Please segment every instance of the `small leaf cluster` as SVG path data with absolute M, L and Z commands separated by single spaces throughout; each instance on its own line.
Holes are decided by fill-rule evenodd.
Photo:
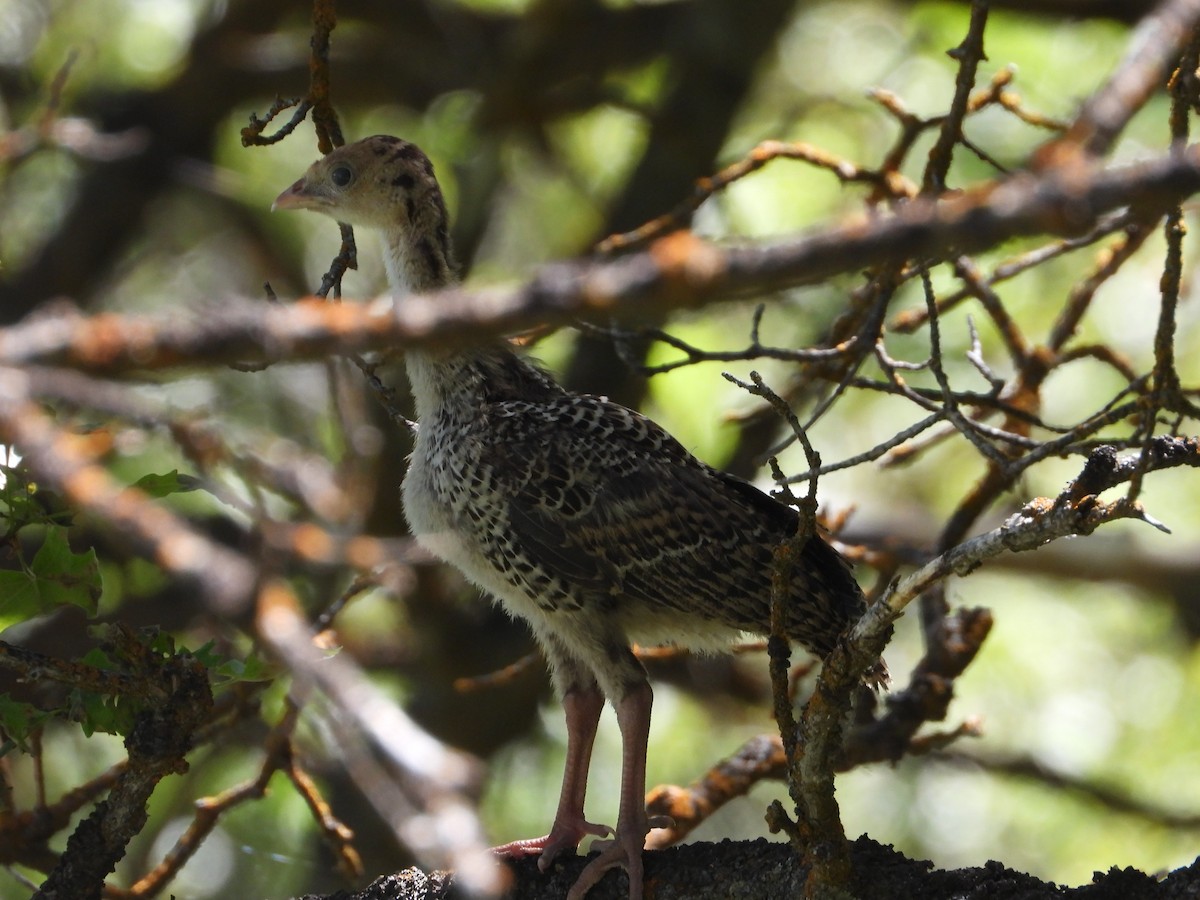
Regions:
M 79 606 L 91 617 L 96 614 L 102 589 L 99 561 L 93 548 L 78 554 L 70 549 L 63 515 L 49 512 L 41 501 L 36 483 L 29 480 L 21 466 L 0 465 L 0 522 L 4 526 L 0 543 L 8 552 L 15 567 L 0 571 L 0 633 L 12 626 L 65 605 Z M 43 532 L 41 544 L 27 560 L 22 534 L 36 529 Z
M 173 635 L 153 628 L 136 633 L 120 626 L 96 625 L 90 631 L 99 643 L 77 660 L 44 657 L 0 641 L 0 654 L 20 672 L 20 680 L 33 686 L 49 680 L 64 685 L 66 690 L 47 693 L 58 701 L 31 703 L 0 692 L 0 757 L 16 749 L 29 752 L 29 739 L 51 719 L 76 722 L 86 737 L 98 732 L 127 737 L 139 712 L 160 700 L 161 689 L 154 677 L 170 660 L 193 659 L 203 665 L 214 688 L 267 679 L 265 664 L 255 654 L 241 660 L 218 653 L 212 640 L 194 650 L 178 643 Z M 55 499 L 43 495 L 21 464 L 0 464 L 0 550 L 4 556 L 0 577 L 0 633 L 70 605 L 82 609 L 89 619 L 96 618 L 103 589 L 100 560 L 94 547 L 76 553 L 69 544 L 70 515 L 54 511 Z M 136 485 L 158 498 L 198 488 L 197 479 L 174 472 L 144 475 Z

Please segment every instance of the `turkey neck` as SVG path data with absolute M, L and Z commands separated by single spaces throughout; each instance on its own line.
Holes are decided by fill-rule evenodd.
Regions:
M 487 361 L 502 357 L 516 358 L 503 344 L 493 342 L 469 347 L 434 348 L 412 348 L 405 352 L 405 367 L 412 390 L 418 422 L 427 422 L 448 405 L 479 405 L 483 400 L 479 373 Z M 394 304 L 401 304 L 409 294 L 432 292 L 456 285 L 458 281 L 445 223 L 430 222 L 426 228 L 413 227 L 411 223 L 400 223 L 382 233 L 384 244 L 384 262 Z

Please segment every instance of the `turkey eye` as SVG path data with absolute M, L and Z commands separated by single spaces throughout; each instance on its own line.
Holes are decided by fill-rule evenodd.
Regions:
M 352 178 L 352 173 L 349 167 L 345 166 L 340 166 L 332 170 L 330 177 L 334 184 L 339 187 L 344 187 L 348 185 Z

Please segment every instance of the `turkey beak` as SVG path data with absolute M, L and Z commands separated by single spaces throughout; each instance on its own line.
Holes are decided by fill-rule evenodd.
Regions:
M 329 200 L 312 187 L 305 178 L 301 178 L 288 188 L 281 192 L 271 205 L 271 210 L 308 209 L 320 209 L 329 205 Z

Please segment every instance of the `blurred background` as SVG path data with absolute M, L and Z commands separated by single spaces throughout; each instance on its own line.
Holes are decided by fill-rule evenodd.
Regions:
M 679 0 L 672 2 L 361 0 L 341 3 L 331 51 L 332 97 L 347 140 L 385 132 L 417 142 L 433 160 L 448 199 L 459 258 L 469 285 L 515 283 L 545 262 L 590 253 L 597 241 L 664 213 L 689 195 L 694 181 L 744 157 L 761 140 L 804 141 L 861 166 L 878 167 L 899 136 L 898 120 L 869 92 L 885 90 L 919 118 L 946 113 L 957 66 L 947 54 L 966 34 L 969 4 L 875 0 Z M 243 148 L 240 130 L 278 96 L 303 96 L 308 86 L 311 4 L 289 0 L 0 0 L 0 324 L 63 306 L 204 319 L 236 305 L 267 302 L 266 281 L 283 302 L 313 292 L 340 246 L 337 228 L 318 216 L 271 215 L 270 201 L 319 155 L 309 122 L 275 146 Z M 998 860 L 1050 880 L 1077 885 L 1114 865 L 1166 871 L 1196 858 L 1200 819 L 1200 511 L 1187 469 L 1154 474 L 1142 499 L 1171 537 L 1134 522 L 995 562 L 947 587 L 951 603 L 991 608 L 997 624 L 975 663 L 957 685 L 948 728 L 974 718 L 982 732 L 944 752 L 856 770 L 838 781 L 846 828 L 947 868 Z M 488 760 L 484 821 L 494 842 L 545 833 L 556 805 L 566 730 L 539 661 L 496 684 L 457 685 L 533 653 L 530 636 L 445 568 L 419 564 L 399 592 L 374 591 L 352 603 L 337 619 L 338 640 L 433 734 Z M 387 537 L 404 535 L 398 492 L 408 440 L 364 399 L 352 372 L 330 363 L 176 372 L 136 383 L 136 393 L 178 415 L 211 418 L 247 458 L 333 460 L 354 503 L 330 516 L 340 528 Z M 706 462 L 769 485 L 761 463 L 785 429 L 721 372 L 786 385 L 794 366 L 782 361 L 702 362 L 648 377 L 640 368 L 680 359 L 679 350 L 642 336 L 562 330 L 539 338 L 530 350 L 572 388 L 607 395 L 648 412 Z M 1030 2 L 993 9 L 979 85 L 1010 68 L 1022 110 L 1067 122 L 1127 50 L 1131 25 L 1150 3 Z M 651 664 L 656 694 L 648 783 L 686 784 L 772 724 L 765 654 L 727 659 L 677 658 Z M 342 887 L 302 800 L 277 776 L 266 799 L 233 809 L 169 890 L 180 897 L 282 897 Z M 871 461 L 821 478 L 819 499 L 829 517 L 846 516 L 844 543 L 926 553 L 984 468 L 965 440 L 947 440 L 892 466 Z M 692 223 L 697 233 L 731 244 L 781 237 L 860 211 L 869 190 L 797 161 L 777 160 L 703 204 Z M 153 798 L 150 825 L 117 870 L 120 883 L 132 882 L 162 855 L 191 816 L 192 802 L 255 774 L 266 723 L 279 719 L 286 682 L 263 691 L 260 715 L 194 753 L 191 773 L 162 781 Z M 763 341 L 782 347 L 811 347 L 828 333 L 862 279 L 849 278 L 711 307 L 652 324 L 705 351 L 745 348 L 756 302 L 765 303 Z M 79 539 L 103 546 L 104 615 L 137 624 L 157 623 L 197 645 L 214 636 L 245 652 L 244 623 L 222 623 L 154 570 L 80 525 Z M 1164 244 L 1157 233 L 1101 289 L 1080 329 L 1084 339 L 1110 346 L 1138 372 L 1150 367 Z M 409 863 L 340 770 L 336 734 L 321 715 L 301 713 L 298 750 L 338 817 L 355 829 L 368 877 Z M 852 391 L 808 435 L 827 463 L 865 452 L 924 415 L 895 396 Z M 965 187 L 1019 166 L 1051 133 L 995 105 L 969 118 L 967 134 L 991 159 L 958 152 L 949 187 Z M 1032 339 L 1042 339 L 1071 289 L 1095 266 L 1101 242 L 1055 259 L 1003 284 L 1004 304 Z M 45 772 L 51 798 L 122 758 L 120 739 L 52 726 L 44 736 Z M 1105 404 L 1125 383 L 1111 367 L 1085 360 L 1056 372 L 1043 393 L 1043 420 L 1069 424 Z M 964 304 L 942 320 L 942 345 L 955 383 L 983 391 L 987 385 L 966 360 L 974 317 L 984 357 L 1005 376 L 1002 342 L 981 313 Z M 189 470 L 164 428 L 115 427 L 111 468 L 131 480 L 148 471 Z M 771 781 L 732 803 L 693 835 L 700 840 L 766 835 L 763 809 L 787 788 Z M 1079 457 L 1041 462 L 971 530 L 991 528 L 1033 496 L 1055 496 L 1082 465 Z M 619 769 L 618 730 L 606 711 L 594 756 L 588 817 L 614 821 Z M 1139 112 L 1111 155 L 1117 163 L 1163 153 L 1168 143 L 1166 96 Z M 243 513 L 202 490 L 168 499 L 217 538 L 236 544 L 250 525 Z M 4 635 L 60 655 L 78 654 L 88 639 L 83 618 L 65 613 Z M 375 297 L 385 285 L 376 245 L 359 234 L 359 267 L 344 279 L 346 297 Z M 1199 318 L 1190 292 L 1181 303 L 1176 351 L 1184 384 L 1196 383 Z M 922 652 L 915 616 L 903 619 L 886 658 L 899 685 Z M 297 588 L 314 609 L 326 607 L 352 576 L 329 570 L 296 575 Z M 8 754 L 17 807 L 31 805 L 32 760 Z M 918 362 L 928 354 L 928 335 L 888 335 L 891 356 Z M 919 183 L 934 132 L 926 132 L 904 159 L 901 172 Z M 1030 239 L 977 258 L 984 269 L 1046 242 Z M 234 466 L 205 473 L 237 496 L 248 492 Z M 893 298 L 892 315 L 925 304 L 917 283 Z M 0 868 L 0 898 L 29 895 L 12 871 Z M 779 455 L 785 473 L 806 469 L 795 446 Z M 274 500 L 273 515 L 301 519 L 305 511 Z M 811 392 L 789 398 L 804 415 L 820 398 Z M 950 272 L 934 272 L 936 286 L 954 289 Z M 877 573 L 860 565 L 858 578 L 870 589 Z

